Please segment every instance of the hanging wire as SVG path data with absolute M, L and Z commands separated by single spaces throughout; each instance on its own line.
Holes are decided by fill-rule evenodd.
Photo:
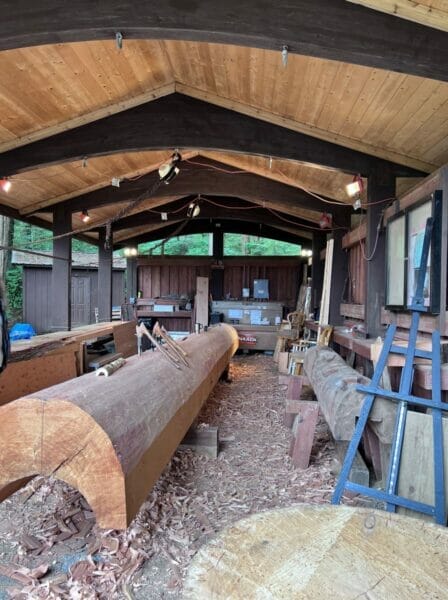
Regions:
M 381 225 L 383 219 L 384 213 L 384 209 L 380 215 L 376 230 L 376 236 L 373 249 L 370 256 L 366 256 L 364 248 L 366 243 L 363 244 L 361 237 L 361 226 L 366 220 L 360 223 L 358 227 L 358 239 L 360 246 L 362 255 L 365 261 L 370 262 L 374 258 L 377 248 L 379 240 Z

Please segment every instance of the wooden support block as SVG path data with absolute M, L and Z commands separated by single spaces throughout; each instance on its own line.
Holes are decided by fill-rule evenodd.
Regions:
M 289 353 L 287 352 L 280 352 L 278 356 L 278 364 L 279 372 L 283 374 L 288 374 L 289 357 Z
M 371 462 L 375 478 L 378 482 L 385 481 L 387 476 L 387 464 L 384 470 L 381 459 L 381 443 L 379 439 L 371 428 L 369 424 L 367 424 L 362 438 L 366 459 L 370 460 Z
M 319 414 L 319 408 L 317 402 L 307 401 L 302 401 L 299 412 L 294 419 L 293 430 L 293 439 L 290 448 L 290 454 L 293 464 L 298 468 L 304 469 L 308 468 L 311 453 L 315 430 Z
M 368 487 L 369 485 L 370 476 L 369 471 L 362 457 L 357 451 L 349 477 L 349 481 L 355 483 Z M 346 454 L 349 443 L 344 441 L 337 441 L 335 444 L 336 456 L 339 464 L 339 468 L 341 468 Z
M 182 449 L 189 449 L 193 450 L 199 454 L 207 456 L 211 458 L 217 458 L 219 448 L 218 427 L 209 426 L 207 427 L 191 427 L 183 439 L 179 447 Z
M 295 415 L 299 412 L 301 392 L 302 391 L 303 377 L 299 376 L 290 376 L 288 383 L 287 393 L 286 398 L 286 407 L 284 419 L 284 423 L 286 427 L 291 428 L 295 419 Z
M 301 396 L 302 389 L 303 383 L 303 376 L 291 376 L 288 382 L 287 396 L 286 396 L 288 400 L 299 400 Z
M 289 383 L 290 377 L 292 376 L 285 374 L 280 374 L 278 377 L 278 381 L 279 385 L 283 385 L 287 386 Z

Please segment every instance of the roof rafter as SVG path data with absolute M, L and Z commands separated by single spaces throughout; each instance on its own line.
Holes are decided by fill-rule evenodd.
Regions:
M 179 176 L 167 186 L 161 185 L 154 196 L 148 199 L 142 207 L 154 208 L 172 200 L 173 196 L 180 197 L 199 194 L 241 197 L 252 202 L 272 208 L 293 216 L 314 222 L 318 221 L 321 212 L 329 212 L 335 215 L 344 214 L 351 210 L 351 205 L 336 204 L 328 198 L 328 202 L 316 198 L 298 188 L 250 173 L 224 173 L 219 168 L 225 165 L 204 158 L 203 166 L 182 163 Z M 132 201 L 142 197 L 152 188 L 158 177 L 158 173 L 150 173 L 137 180 L 123 182 L 120 188 L 107 187 L 90 193 L 84 194 L 61 203 L 70 211 L 77 212 L 84 210 L 92 210 L 97 207 Z
M 179 235 L 186 235 L 198 233 L 211 233 L 219 229 L 227 233 L 239 233 L 256 236 L 267 237 L 278 240 L 298 244 L 307 247 L 311 247 L 311 236 L 306 237 L 296 230 L 288 227 L 278 226 L 262 225 L 245 221 L 229 220 L 225 220 L 221 219 L 213 221 L 206 219 L 197 218 L 187 222 Z M 173 235 L 179 227 L 181 221 L 171 224 L 159 227 L 148 232 L 143 230 L 144 226 L 136 235 L 127 236 L 114 240 L 114 247 L 117 249 L 127 245 L 137 245 L 142 243 L 164 239 Z
M 406 19 L 433 28 L 448 32 L 448 10 L 444 10 L 435 6 L 413 0 L 347 0 L 352 3 L 357 4 L 401 18 Z
M 322 140 L 215 105 L 176 93 L 102 119 L 4 153 L 0 155 L 0 172 L 8 175 L 48 165 L 122 152 L 182 148 L 219 150 L 277 157 L 323 166 L 348 173 L 367 175 L 373 170 L 384 168 L 391 169 L 397 176 L 420 176 L 422 172 L 326 141 Z
M 216 219 L 237 220 L 272 225 L 285 225 L 282 219 L 265 207 L 249 202 L 241 198 L 215 197 L 211 199 L 203 199 L 195 200 L 199 205 L 201 218 Z M 161 215 L 157 212 L 142 211 L 136 214 L 125 217 L 113 223 L 113 232 L 138 226 L 145 224 L 161 224 Z M 192 201 L 192 197 L 185 197 L 165 205 L 163 209 L 170 220 L 170 214 L 176 221 L 187 218 L 187 206 Z M 293 221 L 291 216 L 288 220 L 290 226 L 300 228 L 309 226 L 308 222 L 301 219 Z
M 292 4 L 287 0 L 264 3 L 262 11 L 258 0 L 239 1 L 197 0 L 194 4 L 177 2 L 174 10 L 171 3 L 157 3 L 138 0 L 128 3 L 117 0 L 79 0 L 75 3 L 64 3 L 63 8 L 58 0 L 4 0 L 0 30 L 0 50 L 33 45 L 97 39 L 111 39 L 120 31 L 125 39 L 138 38 L 176 39 L 221 42 L 276 50 L 280 51 L 285 44 L 290 52 L 338 60 L 448 81 L 448 50 L 443 32 L 341 0 L 297 0 Z

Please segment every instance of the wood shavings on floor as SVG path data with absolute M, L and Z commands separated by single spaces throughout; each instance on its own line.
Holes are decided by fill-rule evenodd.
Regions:
M 97 530 L 90 507 L 79 493 L 60 482 L 39 477 L 0 505 L 0 598 L 67 600 L 108 600 L 112 599 L 145 600 L 181 597 L 183 577 L 192 558 L 200 547 L 227 525 L 255 512 L 300 503 L 329 503 L 334 486 L 334 477 L 331 471 L 334 451 L 327 425 L 321 419 L 317 427 L 310 467 L 304 471 L 296 470 L 291 464 L 288 454 L 291 433 L 283 424 L 286 388 L 278 385 L 278 373 L 271 357 L 260 354 L 236 356 L 231 365 L 232 383 L 220 382 L 200 415 L 199 423 L 219 427 L 220 451 L 217 459 L 200 456 L 189 450 L 178 450 L 129 528 L 124 532 Z

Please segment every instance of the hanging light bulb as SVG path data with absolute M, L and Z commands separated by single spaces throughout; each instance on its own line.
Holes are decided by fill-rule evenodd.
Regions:
M 322 229 L 331 228 L 332 226 L 332 215 L 328 213 L 322 213 L 320 217 L 319 224 L 320 228 Z
M 346 189 L 347 193 L 350 197 L 354 197 L 359 195 L 363 192 L 364 186 L 362 178 L 359 174 L 355 175 L 352 182 L 346 185 Z
M 91 218 L 87 210 L 83 210 L 81 213 L 81 219 L 83 223 L 87 223 L 89 222 Z
M 160 181 L 166 184 L 168 184 L 177 176 L 180 171 L 180 169 L 178 165 L 182 159 L 181 155 L 176 151 L 172 156 L 169 162 L 167 162 L 161 165 L 158 170 Z
M 5 178 L 0 179 L 0 186 L 3 191 L 7 193 L 8 192 L 10 191 L 12 184 L 10 180 L 8 178 L 4 177 Z
M 187 211 L 187 216 L 190 218 L 194 218 L 200 215 L 200 209 L 201 211 L 199 204 L 193 201 L 189 205 Z

